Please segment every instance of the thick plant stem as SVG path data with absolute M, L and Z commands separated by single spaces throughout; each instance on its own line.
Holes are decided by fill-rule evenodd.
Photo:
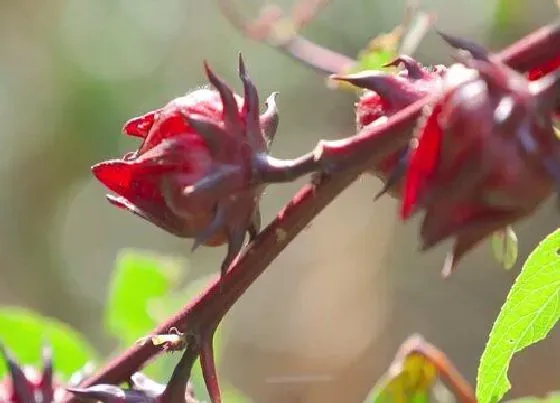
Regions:
M 525 72 L 547 64 L 554 60 L 557 60 L 560 54 L 560 20 L 554 23 L 543 27 L 535 31 L 496 54 L 497 59 L 507 64 L 514 69 L 518 71 Z
M 320 142 L 314 153 L 315 160 L 320 162 L 327 173 L 312 184 L 305 185 L 271 222 L 244 250 L 233 262 L 221 280 L 216 279 L 197 297 L 188 303 L 182 310 L 155 329 L 151 335 L 168 333 L 173 326 L 182 332 L 197 337 L 214 328 L 233 305 L 284 249 L 308 224 L 318 214 L 363 172 L 379 161 L 381 157 L 402 147 L 407 141 L 422 110 L 431 100 L 428 96 L 402 110 L 381 124 L 368 126 L 355 136 L 340 140 Z M 556 24 L 539 30 L 494 56 L 499 60 L 511 65 L 520 70 L 529 70 L 557 57 L 560 49 L 552 44 L 558 42 L 560 25 Z M 79 386 L 86 387 L 100 383 L 118 383 L 126 381 L 161 350 L 150 343 L 134 345 Z M 192 362 L 200 352 L 200 346 L 190 356 Z M 77 398 L 71 397 L 66 402 L 76 402 Z M 302 160 L 312 165 L 311 160 L 307 157 Z

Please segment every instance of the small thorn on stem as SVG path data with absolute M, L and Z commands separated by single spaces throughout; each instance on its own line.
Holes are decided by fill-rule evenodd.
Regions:
M 228 228 L 228 243 L 227 254 L 221 265 L 221 276 L 223 277 L 231 264 L 237 256 L 243 247 L 245 239 L 245 234 L 247 230 L 241 227 L 235 227 L 231 228 Z
M 376 201 L 382 196 L 393 189 L 404 177 L 407 169 L 410 162 L 411 152 L 411 147 L 407 147 L 401 154 L 398 161 L 396 166 L 390 174 L 383 187 L 374 197 L 374 201 Z
M 185 402 L 185 397 L 188 390 L 188 382 L 191 376 L 191 371 L 198 354 L 197 343 L 193 340 L 189 342 L 181 358 L 181 359 L 175 367 L 169 381 L 162 394 L 161 398 L 162 402 Z
M 252 241 L 254 240 L 260 231 L 261 227 L 261 216 L 259 208 L 257 206 L 253 214 L 252 220 L 250 225 L 248 229 L 249 236 L 249 240 Z

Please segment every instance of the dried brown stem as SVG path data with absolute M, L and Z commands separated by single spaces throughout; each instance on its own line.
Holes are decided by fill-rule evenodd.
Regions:
M 266 269 L 269 265 L 284 249 L 309 223 L 319 213 L 364 171 L 376 163 L 383 156 L 407 143 L 411 131 L 424 106 L 430 102 L 429 96 L 404 109 L 381 124 L 368 126 L 355 136 L 340 140 L 320 142 L 314 155 L 328 171 L 337 172 L 330 175 L 325 175 L 316 183 L 305 185 L 271 222 L 244 250 L 232 263 L 229 269 L 222 279 L 212 282 L 202 294 L 187 304 L 182 310 L 155 329 L 151 335 L 168 333 L 174 327 L 198 340 L 207 340 L 208 332 L 214 329 L 228 311 L 247 289 Z M 543 28 L 514 44 L 495 56 L 500 60 L 522 70 L 528 70 L 558 56 L 559 48 L 552 45 L 558 42 L 560 23 Z M 118 383 L 126 381 L 147 362 L 162 351 L 151 343 L 135 344 L 84 382 L 82 388 L 101 383 Z M 202 346 L 197 344 L 186 365 L 192 365 Z M 457 374 L 449 371 L 449 383 L 458 382 Z M 76 402 L 78 398 L 74 397 L 66 401 Z

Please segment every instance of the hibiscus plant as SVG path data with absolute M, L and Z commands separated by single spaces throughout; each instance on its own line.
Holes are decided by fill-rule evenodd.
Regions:
M 237 94 L 206 61 L 203 65 L 209 86 L 191 91 L 125 123 L 124 134 L 139 138 L 138 149 L 92 166 L 93 175 L 109 190 L 108 201 L 175 236 L 192 240 L 192 249 L 228 245 L 218 275 L 185 290 L 174 290 L 177 267 L 168 259 L 134 251 L 125 252 L 119 257 L 107 303 L 106 326 L 121 342 L 122 352 L 104 365 L 86 339 L 63 324 L 18 309 L 0 310 L 1 353 L 7 363 L 0 389 L 0 402 L 149 402 L 248 401 L 218 377 L 221 320 L 241 296 L 311 220 L 363 173 L 379 176 L 385 185 L 379 196 L 398 198 L 402 221 L 422 213 L 420 236 L 423 251 L 451 238 L 454 242 L 441 271 L 448 277 L 471 249 L 491 238 L 498 258 L 508 267 L 514 264 L 517 252 L 512 225 L 532 214 L 560 188 L 560 143 L 555 126 L 560 112 L 560 22 L 553 23 L 525 36 L 502 51 L 493 52 L 469 40 L 440 33 L 456 60 L 452 65 L 425 66 L 410 56 L 414 46 L 434 24 L 429 14 L 417 12 L 384 39 L 377 38 L 355 60 L 322 47 L 297 34 L 299 29 L 310 20 L 321 1 L 288 17 L 278 11 L 262 13 L 257 21 L 245 21 L 229 1 L 220 1 L 224 15 L 248 37 L 269 44 L 324 75 L 330 85 L 357 92 L 355 133 L 343 139 L 320 141 L 315 148 L 292 160 L 274 156 L 271 147 L 280 122 L 275 92 L 263 101 L 240 54 L 236 65 L 244 93 Z M 452 401 L 489 403 L 501 401 L 510 387 L 507 374 L 512 355 L 547 336 L 560 317 L 560 230 L 548 235 L 528 257 L 496 320 L 480 362 L 476 385 L 473 389 L 441 351 L 417 334 L 405 341 L 385 375 L 366 398 L 371 402 Z M 310 179 L 270 223 L 262 223 L 258 205 L 266 187 L 303 177 Z M 43 368 L 23 366 L 19 362 L 40 361 Z M 177 364 L 167 359 L 173 353 L 182 356 Z M 16 326 L 25 338 L 9 333 Z M 166 383 L 155 382 L 150 376 L 169 379 Z M 543 400 L 560 400 L 552 395 Z M 161 309 L 152 309 L 155 300 Z M 164 359 L 151 360 L 162 353 Z

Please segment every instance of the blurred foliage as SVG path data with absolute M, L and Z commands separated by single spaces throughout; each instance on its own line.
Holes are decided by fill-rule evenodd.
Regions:
M 156 3 L 150 0 L 74 0 L 56 3 L 3 2 L 0 6 L 0 47 L 4 56 L 0 64 L 0 112 L 3 140 L 1 213 L 2 301 L 29 306 L 77 326 L 100 349 L 108 347 L 100 321 L 103 312 L 110 334 L 120 338 L 118 350 L 125 348 L 186 303 L 210 279 L 206 276 L 186 286 L 181 283 L 187 272 L 172 274 L 177 261 L 137 250 L 122 254 L 112 275 L 109 303 L 118 305 L 113 313 L 102 303 L 115 249 L 138 243 L 156 249 L 184 251 L 184 245 L 146 230 L 138 237 L 137 228 L 124 218 L 115 223 L 102 207 L 101 189 L 75 200 L 87 187 L 90 164 L 120 154 L 134 140 L 118 134 L 125 118 L 150 109 L 202 82 L 201 59 L 206 57 L 227 74 L 235 75 L 231 62 L 239 49 L 249 53 L 252 68 L 261 84 L 283 93 L 282 137 L 277 152 L 298 155 L 304 142 L 315 143 L 314 133 L 323 137 L 346 132 L 352 116 L 347 99 L 321 93 L 311 75 L 305 75 L 296 64 L 259 45 L 242 40 L 223 20 L 213 2 L 166 0 Z M 66 376 L 97 355 L 79 334 L 59 322 L 28 311 L 6 307 L 0 315 L 0 339 L 25 363 L 38 364 L 42 342 L 53 343 L 56 370 Z M 374 32 L 389 31 L 402 12 L 402 2 L 371 1 L 350 6 L 347 2 L 337 1 L 309 27 L 313 35 L 354 55 Z M 488 16 L 488 7 L 481 12 L 482 2 L 467 4 L 472 13 L 454 12 L 459 3 L 440 7 L 441 11 L 452 10 L 442 22 L 474 34 L 482 32 L 493 45 L 507 43 L 551 17 L 546 8 L 533 2 L 502 0 L 491 6 L 493 14 Z M 362 68 L 379 69 L 394 56 L 394 47 L 359 54 Z M 178 354 L 165 355 L 147 368 L 148 373 L 161 380 L 167 380 Z M 432 282 L 414 280 L 420 288 L 411 292 L 416 307 L 433 312 L 418 295 L 437 295 Z M 420 57 L 439 61 L 449 50 L 429 42 Z M 198 364 L 193 373 L 199 398 L 205 395 Z M 460 345 L 458 353 L 473 361 L 473 345 Z M 427 276 L 423 270 L 410 271 L 410 262 L 405 262 L 406 277 Z M 215 339 L 217 359 L 222 355 L 221 328 Z M 80 216 L 74 228 L 66 228 L 69 213 Z M 421 318 L 437 333 L 436 317 Z M 406 320 L 416 320 L 416 310 L 407 307 Z M 212 259 L 198 273 L 215 269 Z M 402 239 L 396 239 L 395 248 L 402 255 Z M 274 199 L 267 208 L 273 211 L 281 201 Z M 231 399 L 227 386 L 223 392 L 226 403 Z M 391 268 L 392 275 L 398 275 L 404 267 Z M 441 339 L 452 338 L 454 333 L 445 331 Z M 72 241 L 64 246 L 63 235 Z M 393 327 L 386 333 L 399 334 Z M 449 311 L 459 308 L 448 303 Z M 420 264 L 415 254 L 413 264 Z
M 371 403 L 428 403 L 430 399 L 431 390 L 435 383 L 438 375 L 435 365 L 425 356 L 416 352 L 412 352 L 407 354 L 402 358 L 394 362 L 386 375 L 373 390 L 372 395 L 368 400 Z
M 491 241 L 491 245 L 494 257 L 506 270 L 512 269 L 517 261 L 518 255 L 518 240 L 515 231 L 509 226 L 501 231 L 497 231 L 492 234 Z
M 491 331 L 489 339 L 480 361 L 477 382 L 477 397 L 480 403 L 493 403 L 501 399 L 511 386 L 507 377 L 508 369 L 513 355 L 530 345 L 544 339 L 560 318 L 560 304 L 558 303 L 560 294 L 560 228 L 543 240 L 534 251 L 530 254 L 512 288 Z
M 119 342 L 119 349 L 124 349 L 144 337 L 163 321 L 180 310 L 183 306 L 194 299 L 207 285 L 214 275 L 197 279 L 188 283 L 181 288 L 182 281 L 188 272 L 188 267 L 177 260 L 137 250 L 124 250 L 120 254 L 112 277 L 105 318 L 108 329 Z M 161 382 L 168 378 L 178 360 L 178 353 L 167 353 L 148 365 L 144 371 L 149 376 Z M 191 378 L 197 398 L 204 400 L 209 398 L 204 383 L 200 365 L 194 365 Z M 220 363 L 222 346 L 222 326 L 219 326 L 214 336 L 215 361 L 218 367 Z M 239 401 L 240 394 L 224 383 L 223 388 L 224 395 L 231 396 L 232 401 Z
M 182 272 L 180 265 L 174 262 L 139 251 L 126 250 L 122 252 L 117 261 L 116 269 L 113 273 L 108 299 L 106 306 L 105 320 L 108 331 L 119 340 L 124 347 L 132 344 L 154 327 L 156 321 L 147 308 L 152 299 L 166 296 L 177 285 L 180 280 Z
M 0 311 L 0 341 L 9 351 L 13 353 L 20 362 L 31 365 L 42 365 L 41 351 L 44 346 L 52 347 L 54 361 L 57 374 L 67 379 L 75 372 L 81 369 L 89 362 L 97 359 L 97 354 L 84 337 L 67 325 L 54 319 L 41 316 L 33 312 L 24 309 L 12 307 L 2 307 Z M 0 379 L 6 374 L 5 364 L 0 366 Z
M 137 342 L 150 332 L 162 321 L 175 313 L 204 289 L 213 276 L 198 279 L 189 283 L 181 290 L 177 290 L 186 271 L 182 264 L 178 260 L 139 250 L 123 250 L 119 255 L 112 277 L 106 308 L 105 321 L 107 331 L 118 340 L 118 349 L 122 350 Z M 43 317 L 25 309 L 7 307 L 0 309 L 0 340 L 22 363 L 33 365 L 41 365 L 41 348 L 46 344 L 53 347 L 55 372 L 67 379 L 87 363 L 97 359 L 97 354 L 82 336 L 68 326 L 52 319 Z M 178 354 L 168 353 L 148 365 L 143 372 L 161 382 L 166 382 L 178 360 Z M 199 364 L 193 368 L 191 379 L 197 398 L 205 402 L 209 400 Z M 246 398 L 232 386 L 223 382 L 223 397 L 228 403 L 247 402 Z M 214 337 L 215 359 L 218 367 L 221 359 L 222 341 L 222 333 L 220 325 Z M 0 380 L 6 373 L 6 368 L 0 365 Z

